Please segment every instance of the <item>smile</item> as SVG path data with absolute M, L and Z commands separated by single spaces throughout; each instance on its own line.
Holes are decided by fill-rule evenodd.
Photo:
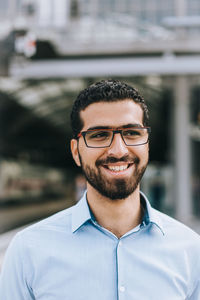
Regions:
M 110 170 L 114 172 L 118 172 L 122 171 L 121 172 L 128 169 L 129 168 L 131 164 L 125 164 L 123 165 L 104 165 L 105 168 Z
M 108 166 L 109 169 L 113 171 L 122 171 L 128 168 L 128 165 L 123 165 L 121 166 Z

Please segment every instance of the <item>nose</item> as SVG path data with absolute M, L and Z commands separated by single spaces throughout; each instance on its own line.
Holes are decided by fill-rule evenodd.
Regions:
M 115 133 L 113 139 L 112 143 L 108 149 L 108 155 L 120 158 L 121 157 L 128 154 L 129 151 L 127 146 L 125 144 L 122 138 L 120 133 Z

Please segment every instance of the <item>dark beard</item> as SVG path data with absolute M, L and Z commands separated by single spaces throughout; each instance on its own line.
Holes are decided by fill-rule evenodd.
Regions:
M 126 158 L 117 159 L 113 157 L 108 158 L 104 161 L 98 160 L 96 163 L 96 170 L 91 168 L 87 165 L 84 165 L 82 161 L 80 154 L 79 156 L 82 168 L 82 170 L 87 180 L 93 188 L 97 190 L 100 194 L 110 199 L 114 200 L 121 199 L 125 199 L 135 191 L 139 183 L 140 182 L 145 171 L 147 166 L 147 164 L 140 169 L 138 167 L 139 163 L 139 159 L 137 158 L 131 160 L 132 161 L 134 162 L 135 166 L 135 170 L 132 177 L 128 179 L 117 179 L 110 181 L 112 182 L 107 181 L 101 173 L 99 166 L 105 164 L 105 163 L 123 161 L 130 161 L 130 158 L 124 157 Z

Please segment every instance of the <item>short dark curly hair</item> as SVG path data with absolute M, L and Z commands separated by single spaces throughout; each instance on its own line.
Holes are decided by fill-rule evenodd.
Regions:
M 143 125 L 148 126 L 149 115 L 148 110 L 143 98 L 136 89 L 125 83 L 118 80 L 108 79 L 110 80 L 104 80 L 95 83 L 91 85 L 87 88 L 81 91 L 77 97 L 73 105 L 71 113 L 71 125 L 73 134 L 73 138 L 77 138 L 78 133 L 80 132 L 84 125 L 80 117 L 80 112 L 82 111 L 91 104 L 99 102 L 112 102 L 121 101 L 126 99 L 130 99 L 139 104 L 143 111 Z

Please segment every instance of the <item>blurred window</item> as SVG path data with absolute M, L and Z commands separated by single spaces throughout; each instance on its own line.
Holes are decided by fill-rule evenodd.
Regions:
M 169 16 L 175 16 L 175 5 L 174 0 L 167 0 L 169 1 L 161 0 L 123 0 L 125 1 L 117 0 L 79 0 L 80 7 L 80 11 L 81 15 L 88 15 L 96 17 L 97 16 L 105 16 L 109 14 L 118 13 L 124 13 L 131 14 L 132 17 L 151 22 L 156 23 L 160 23 L 164 17 Z
M 191 16 L 191 15 L 195 16 L 200 15 L 200 1 L 198 0 L 188 0 L 187 3 L 187 14 Z

